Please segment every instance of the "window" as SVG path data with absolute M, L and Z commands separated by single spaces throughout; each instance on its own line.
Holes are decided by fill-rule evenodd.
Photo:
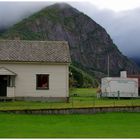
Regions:
M 36 89 L 49 89 L 49 75 L 47 74 L 37 74 L 36 77 Z
M 7 86 L 10 87 L 15 87 L 15 76 L 11 75 L 12 76 L 7 76 Z

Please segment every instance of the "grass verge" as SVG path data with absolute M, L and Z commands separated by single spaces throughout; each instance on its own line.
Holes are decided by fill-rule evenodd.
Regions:
M 77 88 L 79 89 L 74 89 L 70 94 L 70 101 L 69 103 L 61 102 L 57 103 L 41 102 L 23 101 L 4 102 L 0 102 L 0 110 L 16 110 L 33 109 L 43 109 L 60 108 L 76 108 L 89 107 L 93 107 L 110 106 L 136 106 L 140 105 L 140 99 L 107 99 L 109 98 L 103 99 L 97 99 L 96 96 L 96 89 L 92 88 Z M 71 96 L 74 95 L 76 96 Z

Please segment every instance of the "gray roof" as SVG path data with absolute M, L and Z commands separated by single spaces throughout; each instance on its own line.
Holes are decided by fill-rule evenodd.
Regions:
M 67 42 L 65 41 L 35 41 L 17 40 L 0 40 L 0 61 L 13 61 L 22 62 L 20 61 L 29 62 L 45 62 L 62 63 L 69 63 L 70 61 L 69 47 Z

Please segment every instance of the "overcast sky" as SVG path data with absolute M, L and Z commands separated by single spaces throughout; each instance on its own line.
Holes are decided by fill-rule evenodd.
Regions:
M 140 34 L 140 0 L 87 0 L 86 2 L 77 0 L 78 1 L 72 0 L 66 2 L 70 4 L 74 7 L 83 12 L 89 16 L 95 21 L 99 24 L 104 27 L 120 50 L 124 54 L 131 57 L 139 56 L 140 48 L 140 38 L 139 40 Z M 10 26 L 21 20 L 25 17 L 29 17 L 28 16 L 53 3 L 55 3 L 51 0 L 51 2 L 46 1 L 44 2 L 38 2 L 40 1 L 32 2 L 8 2 L 10 1 L 4 2 L 0 1 L 0 28 Z M 55 1 L 59 2 L 61 1 L 59 0 L 55 0 Z

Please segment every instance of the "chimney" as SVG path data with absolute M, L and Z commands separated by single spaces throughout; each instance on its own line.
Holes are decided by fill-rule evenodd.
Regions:
M 123 78 L 127 78 L 127 71 L 121 71 L 120 73 L 120 77 Z

